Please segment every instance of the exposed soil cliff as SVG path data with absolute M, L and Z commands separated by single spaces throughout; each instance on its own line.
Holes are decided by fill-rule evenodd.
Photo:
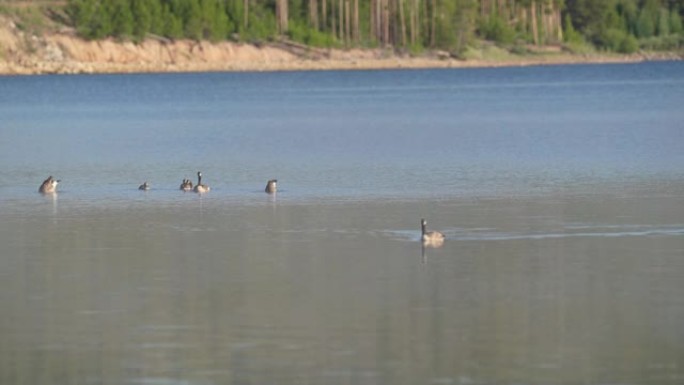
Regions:
M 619 62 L 655 59 L 680 59 L 678 55 L 669 54 L 651 58 L 644 55 L 575 55 L 552 49 L 541 50 L 534 54 L 522 55 L 502 54 L 489 56 L 477 54 L 466 60 L 455 59 L 444 53 L 434 52 L 419 56 L 400 55 L 384 50 L 340 50 L 314 49 L 287 42 L 254 45 L 231 42 L 210 43 L 185 40 L 174 41 L 158 38 L 150 38 L 139 44 L 111 40 L 87 41 L 77 37 L 73 30 L 62 26 L 44 30 L 40 34 L 20 29 L 10 17 L 0 15 L 0 74 L 94 73 L 133 72 L 255 71 L 290 70 L 408 68 L 431 68 L 547 64 L 591 62 Z

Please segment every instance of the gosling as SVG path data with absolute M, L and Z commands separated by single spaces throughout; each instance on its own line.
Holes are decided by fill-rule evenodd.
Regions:
M 143 190 L 146 191 L 150 189 L 150 186 L 146 180 L 145 182 L 138 187 L 139 190 Z
M 444 234 L 438 231 L 426 231 L 426 227 L 427 223 L 425 219 L 421 219 L 421 224 L 422 234 L 421 239 L 424 246 L 433 247 L 438 247 L 442 246 L 445 240 Z
M 266 186 L 265 188 L 265 192 L 269 194 L 272 194 L 277 192 L 277 180 L 275 179 L 273 179 L 268 181 Z
M 192 182 L 188 179 L 183 179 L 183 180 L 180 186 L 180 190 L 185 191 L 191 191 L 193 190 L 193 186 Z
M 197 186 L 196 184 L 193 191 L 197 193 L 205 193 L 210 191 L 210 187 L 201 183 L 202 175 L 200 171 L 197 172 L 198 179 Z
M 46 180 L 45 179 L 39 188 L 39 192 L 43 194 L 47 194 L 56 193 L 56 189 L 58 184 L 61 180 L 56 180 L 52 177 L 54 176 L 49 176 Z

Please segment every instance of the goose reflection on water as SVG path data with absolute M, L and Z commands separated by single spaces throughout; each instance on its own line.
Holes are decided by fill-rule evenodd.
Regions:
M 425 242 L 421 242 L 421 263 L 426 264 L 427 264 L 428 260 L 428 256 L 430 252 L 429 253 L 428 249 L 431 249 L 436 252 L 438 251 L 433 249 L 439 249 L 443 244 L 439 246 L 429 245 L 431 244 L 426 244 Z

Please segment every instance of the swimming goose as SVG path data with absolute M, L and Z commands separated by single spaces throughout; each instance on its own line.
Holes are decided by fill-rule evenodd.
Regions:
M 444 243 L 445 237 L 443 233 L 436 231 L 426 231 L 426 227 L 427 223 L 425 219 L 421 219 L 422 234 L 421 238 L 423 245 L 433 247 L 440 247 Z
M 46 180 L 45 179 L 39 188 L 39 192 L 45 194 L 54 193 L 56 192 L 56 188 L 60 180 L 56 180 L 51 176 L 49 176 Z
M 140 190 L 144 190 L 146 191 L 150 189 L 150 186 L 146 180 L 142 185 L 140 185 L 138 189 Z
M 210 191 L 210 187 L 206 185 L 203 185 L 201 182 L 202 175 L 200 171 L 197 172 L 198 179 L 197 186 L 196 184 L 193 191 L 197 193 L 205 193 Z
M 183 179 L 183 180 L 180 186 L 180 190 L 187 191 L 191 191 L 193 190 L 193 186 L 192 182 L 188 179 Z
M 277 192 L 277 180 L 275 179 L 273 179 L 268 181 L 266 186 L 265 191 L 267 193 L 272 194 Z

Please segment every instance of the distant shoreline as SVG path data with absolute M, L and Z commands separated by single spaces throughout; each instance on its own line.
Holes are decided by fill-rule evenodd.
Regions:
M 257 45 L 234 42 L 217 42 L 182 40 L 171 41 L 166 39 L 152 37 L 138 44 L 110 39 L 91 41 L 81 39 L 70 29 L 47 33 L 38 36 L 27 34 L 10 21 L 0 16 L 0 75 L 84 74 L 127 73 L 239 72 L 306 71 L 329 70 L 367 70 L 505 67 L 547 65 L 612 63 L 633 63 L 647 61 L 682 60 L 684 52 L 642 52 L 628 55 L 611 53 L 595 52 L 580 54 L 569 52 L 558 46 L 529 46 L 524 54 L 515 54 L 491 44 L 484 44 L 477 49 L 466 53 L 463 58 L 453 58 L 445 51 L 428 51 L 417 55 L 399 54 L 387 49 L 329 49 L 309 47 L 292 42 L 283 41 Z
M 270 59 L 269 56 L 283 56 L 277 47 L 250 47 L 246 49 L 260 53 L 253 58 L 229 60 L 206 61 L 202 55 L 195 60 L 189 59 L 178 62 L 161 60 L 75 60 L 68 58 L 61 60 L 42 60 L 38 58 L 25 58 L 17 62 L 0 60 L 0 75 L 6 76 L 17 75 L 78 74 L 100 74 L 169 73 L 228 72 L 275 72 L 298 71 L 423 69 L 519 67 L 530 66 L 637 63 L 655 61 L 680 61 L 683 57 L 673 54 L 646 55 L 642 54 L 625 55 L 605 54 L 581 55 L 566 53 L 547 55 L 529 56 L 525 55 L 513 56 L 502 60 L 441 58 L 429 55 L 417 56 L 403 56 L 379 54 L 377 50 L 362 50 L 338 51 L 330 58 L 317 59 L 303 58 L 288 58 Z M 100 55 L 106 55 L 111 51 L 103 50 Z M 126 50 L 126 44 L 122 44 L 121 50 Z

